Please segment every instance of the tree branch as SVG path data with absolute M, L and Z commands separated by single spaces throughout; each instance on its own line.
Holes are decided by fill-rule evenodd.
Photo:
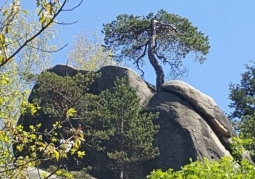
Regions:
M 33 40 L 38 36 L 51 25 L 59 14 L 61 12 L 62 12 L 64 7 L 68 1 L 69 0 L 64 0 L 63 4 L 62 5 L 57 12 L 48 23 L 44 26 L 35 34 L 30 38 L 23 43 L 12 55 L 4 60 L 0 65 L 0 67 L 4 66 L 4 65 L 20 52 L 27 44 Z M 82 0 L 81 0 L 78 6 L 77 7 L 84 1 Z
M 144 57 L 146 54 L 147 46 L 149 42 L 148 40 L 147 42 L 140 47 L 140 49 L 143 45 L 144 46 L 144 50 L 142 54 L 143 55 L 141 55 L 137 58 L 135 62 L 136 64 L 136 68 L 143 73 L 141 75 L 143 79 L 144 75 L 144 71 L 140 68 L 139 63 L 140 59 Z
M 0 9 L 1 12 L 7 3 L 8 1 L 9 0 L 5 0 L 5 1 Z
M 149 42 L 149 40 L 147 41 L 143 44 L 138 46 L 133 46 L 134 49 L 138 50 L 142 48 L 143 46 L 147 46 Z
M 72 25 L 78 22 L 79 21 L 76 21 L 68 23 L 62 22 L 58 22 L 54 21 L 55 24 L 62 25 Z
M 172 31 L 173 29 L 178 35 L 179 33 L 176 27 L 171 24 L 168 24 L 160 22 L 156 20 L 155 21 L 154 19 L 155 25 L 159 25 L 157 24 L 164 26 L 171 27 Z
M 77 8 L 82 4 L 83 0 L 81 0 L 78 5 L 77 5 L 70 9 L 64 9 L 61 11 L 72 11 Z
M 50 53 L 54 53 L 59 51 L 63 49 L 67 46 L 69 45 L 67 44 L 65 45 L 60 48 L 56 50 L 44 50 L 37 47 L 34 47 L 30 45 L 27 45 L 28 47 L 38 50 L 42 52 Z

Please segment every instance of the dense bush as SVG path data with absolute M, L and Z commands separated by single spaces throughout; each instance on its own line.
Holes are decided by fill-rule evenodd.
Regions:
M 189 164 L 183 167 L 182 170 L 178 171 L 174 171 L 173 169 L 168 169 L 167 171 L 157 170 L 152 171 L 150 175 L 146 178 L 151 179 L 254 179 L 255 177 L 255 167 L 248 162 L 247 160 L 242 160 L 239 165 L 234 161 L 232 157 L 228 156 L 224 157 L 219 161 L 204 159 L 203 161 L 196 161 Z

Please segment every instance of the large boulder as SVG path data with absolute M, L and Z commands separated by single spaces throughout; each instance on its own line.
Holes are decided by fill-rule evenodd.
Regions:
M 162 91 L 169 92 L 167 93 L 172 93 L 186 100 L 192 107 L 192 109 L 202 116 L 207 123 L 213 128 L 215 132 L 221 136 L 228 136 L 226 137 L 234 136 L 236 135 L 235 131 L 229 119 L 225 116 L 217 105 L 212 98 L 204 94 L 198 90 L 183 81 L 173 80 L 174 81 L 170 81 L 163 84 Z
M 184 82 L 175 80 L 163 84 L 162 91 L 158 92 L 153 96 L 148 104 L 149 111 L 157 111 L 160 115 L 155 124 L 160 124 L 160 131 L 155 137 L 155 145 L 159 147 L 160 152 L 160 156 L 150 161 L 148 165 L 152 168 L 160 168 L 165 169 L 169 168 L 178 169 L 182 166 L 188 163 L 190 158 L 193 160 L 202 159 L 205 157 L 209 159 L 217 159 L 230 154 L 230 144 L 221 139 L 230 138 L 237 135 L 231 123 L 211 98 Z
M 230 146 L 231 137 L 236 136 L 235 131 L 231 123 L 213 100 L 213 99 L 186 83 L 181 81 L 169 81 L 164 84 L 161 91 L 156 92 L 155 87 L 147 83 L 137 74 L 132 69 L 115 66 L 106 66 L 94 73 L 100 73 L 101 75 L 91 86 L 89 91 L 94 94 L 98 94 L 103 90 L 108 89 L 112 89 L 116 76 L 120 77 L 126 77 L 130 85 L 137 89 L 137 94 L 140 99 L 140 104 L 146 106 L 146 111 L 159 112 L 159 118 L 155 120 L 156 124 L 160 125 L 159 133 L 155 135 L 155 145 L 160 149 L 160 155 L 154 159 L 141 164 L 138 169 L 145 177 L 153 169 L 169 169 L 167 168 L 179 169 L 190 162 L 190 158 L 193 160 L 201 159 L 205 157 L 209 159 L 218 159 L 227 155 L 231 155 Z M 92 175 L 100 179 L 113 178 L 110 172 L 106 169 L 107 159 L 104 153 L 92 151 L 90 155 L 88 151 L 85 158 L 94 169 L 92 169 Z M 65 65 L 58 65 L 48 70 L 62 76 L 70 75 L 71 77 L 79 72 L 84 73 L 88 73 L 85 71 L 79 71 Z M 23 118 L 18 122 L 28 127 L 32 120 L 30 117 Z M 31 101 L 32 96 L 28 99 Z
M 129 68 L 120 67 L 116 66 L 105 66 L 100 69 L 97 73 L 100 73 L 101 75 L 96 81 L 96 88 L 91 91 L 95 94 L 99 94 L 102 91 L 106 89 L 112 89 L 114 82 L 116 79 L 116 77 L 121 78 L 126 77 L 131 87 L 137 89 L 137 95 L 140 99 L 141 106 L 142 105 L 146 105 L 153 95 L 155 91 L 155 88 L 144 81 L 136 72 Z
M 94 94 L 100 94 L 100 92 L 106 89 L 107 89 L 111 90 L 117 77 L 121 78 L 126 77 L 131 87 L 137 89 L 137 93 L 138 97 L 142 100 L 140 100 L 141 105 L 146 105 L 155 92 L 156 90 L 154 86 L 144 81 L 136 72 L 129 68 L 114 66 L 104 66 L 96 72 L 94 73 L 99 73 L 100 75 L 91 86 L 89 91 Z M 77 74 L 78 72 L 84 74 L 88 72 L 84 70 L 77 70 L 72 67 L 65 65 L 57 65 L 47 71 L 52 72 L 53 72 L 60 76 L 64 77 L 65 76 L 73 76 Z

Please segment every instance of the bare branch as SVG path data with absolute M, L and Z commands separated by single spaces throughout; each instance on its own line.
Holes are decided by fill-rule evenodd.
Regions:
M 55 24 L 62 25 L 72 25 L 78 22 L 79 21 L 70 22 L 72 23 L 59 22 L 54 21 Z
M 143 79 L 144 75 L 144 71 L 140 68 L 139 63 L 140 59 L 144 57 L 146 55 L 147 47 L 147 46 L 149 42 L 148 40 L 143 46 L 144 46 L 144 50 L 142 54 L 137 58 L 135 62 L 136 64 L 136 68 L 143 73 L 141 75 Z
M 0 9 L 1 12 L 7 3 L 8 1 L 9 0 L 5 0 L 5 1 Z
M 27 45 L 28 47 L 38 50 L 42 52 L 50 53 L 54 53 L 59 51 L 63 49 L 67 46 L 69 45 L 67 44 L 66 44 L 60 48 L 56 50 L 44 50 L 37 47 L 34 47 L 30 45 Z
M 13 11 L 12 13 L 8 15 L 8 18 L 7 16 L 3 22 L 1 22 L 1 31 L 3 31 L 5 27 L 6 27 L 11 24 L 11 23 L 14 19 L 14 18 L 18 13 L 19 12 L 15 12 L 13 15 Z
M 170 66 L 171 72 L 168 76 L 172 76 L 173 80 L 174 79 L 181 77 L 182 77 L 186 76 L 184 75 L 187 74 L 188 71 L 186 67 L 181 69 L 180 68 L 182 65 L 179 66 L 178 63 L 173 62 L 172 64 L 165 56 L 163 56 L 158 54 L 157 51 L 154 51 L 155 54 L 157 58 L 163 62 L 163 64 L 168 64 Z M 174 77 L 173 75 L 174 73 Z
M 16 37 L 15 41 L 7 43 L 6 46 L 13 45 L 11 44 L 20 43 L 18 42 L 26 36 L 24 34 L 23 36 L 17 39 Z
M 82 4 L 83 0 L 81 0 L 78 5 L 77 5 L 74 7 L 70 9 L 64 9 L 61 11 L 72 11 L 77 8 Z

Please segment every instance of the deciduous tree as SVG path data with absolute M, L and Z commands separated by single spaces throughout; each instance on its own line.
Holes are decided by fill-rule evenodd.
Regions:
M 39 36 L 48 28 L 52 25 L 57 23 L 60 24 L 66 24 L 57 22 L 57 16 L 63 11 L 70 11 L 81 5 L 79 4 L 75 7 L 71 9 L 65 9 L 65 8 L 69 0 L 56 0 L 52 1 L 46 0 L 39 0 L 35 1 L 37 8 L 37 15 L 39 19 L 41 26 L 39 29 L 33 30 L 27 34 L 23 34 L 23 31 L 16 32 L 15 25 L 21 16 L 28 12 L 24 9 L 23 9 L 19 0 L 12 1 L 6 0 L 0 5 L 0 23 L 1 21 L 0 28 L 0 67 L 4 66 L 8 62 L 14 59 L 21 50 L 27 46 L 30 46 L 31 48 L 35 48 L 39 50 L 45 50 L 40 48 L 40 46 L 33 46 L 32 41 Z M 12 46 L 16 44 L 16 48 L 11 51 L 9 46 Z M 81 0 L 80 3 L 83 1 Z
M 31 158 L 41 156 L 41 160 L 36 158 L 33 160 L 44 161 L 48 161 L 47 166 L 49 163 L 54 164 L 55 162 L 55 158 L 50 158 L 44 150 L 46 150 L 41 146 L 52 146 L 52 148 L 56 149 L 59 154 L 59 159 L 61 166 L 69 168 L 68 163 L 69 157 L 78 159 L 84 155 L 83 151 L 79 151 L 79 148 L 83 142 L 83 148 L 88 145 L 92 145 L 91 136 L 96 129 L 92 127 L 95 122 L 92 118 L 91 110 L 94 106 L 97 97 L 87 92 L 89 86 L 97 76 L 96 74 L 88 72 L 88 74 L 81 74 L 79 73 L 74 76 L 68 76 L 62 77 L 50 72 L 45 72 L 38 77 L 36 86 L 31 93 L 29 100 L 33 106 L 38 106 L 40 107 L 34 115 L 29 114 L 23 114 L 18 123 L 22 125 L 25 131 L 29 131 L 31 125 L 36 125 L 41 124 L 34 133 L 41 138 L 25 143 L 25 145 L 22 143 L 15 147 L 18 154 L 20 150 L 20 156 L 28 155 Z M 21 150 L 18 148 L 21 144 L 24 148 Z M 86 143 L 83 138 L 84 134 L 86 135 Z
M 68 61 L 68 65 L 70 65 L 80 70 L 95 71 L 106 65 L 114 65 L 114 64 L 111 51 L 105 49 L 102 45 L 102 41 L 97 33 L 96 32 L 92 34 L 85 33 L 87 34 L 80 34 L 75 37 L 74 40 L 71 50 L 69 52 L 67 57 Z
M 22 7 L 21 1 L 17 0 L 11 1 L 5 0 L 0 3 L 0 93 L 0 117 L 1 121 L 0 136 L 0 148 L 1 152 L 0 167 L 0 178 L 24 178 L 25 177 L 24 169 L 29 166 L 37 166 L 37 161 L 36 156 L 21 158 L 15 158 L 12 151 L 12 144 L 17 143 L 22 144 L 17 147 L 21 148 L 27 143 L 39 138 L 35 135 L 35 131 L 39 128 L 39 124 L 35 126 L 30 126 L 28 131 L 25 131 L 22 126 L 17 126 L 16 123 L 20 113 L 27 112 L 34 116 L 37 111 L 39 109 L 35 106 L 26 102 L 28 93 L 29 85 L 26 81 L 32 74 L 37 73 L 48 67 L 46 65 L 50 56 L 49 54 L 58 50 L 55 46 L 50 44 L 49 39 L 53 39 L 54 35 L 56 35 L 56 29 L 52 27 L 55 24 L 64 24 L 62 23 L 58 23 L 56 18 L 64 10 L 68 2 L 67 0 L 59 1 L 38 0 L 33 2 L 37 5 L 36 15 L 34 16 Z M 41 146 L 45 152 L 57 161 L 60 157 L 58 149 L 48 145 L 42 141 Z M 34 20 L 36 16 L 38 20 Z M 38 150 L 36 148 L 30 150 Z M 16 162 L 15 166 L 13 162 Z

